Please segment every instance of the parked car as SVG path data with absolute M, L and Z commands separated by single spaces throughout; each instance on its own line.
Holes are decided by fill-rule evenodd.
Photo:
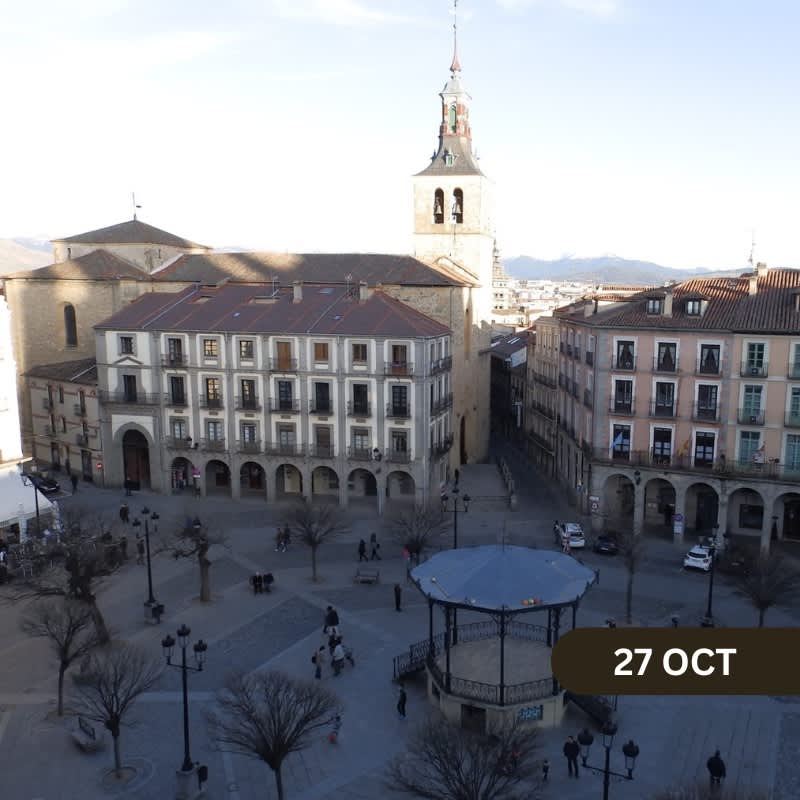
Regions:
M 53 477 L 47 476 L 42 476 L 36 478 L 36 484 L 39 490 L 40 491 L 45 494 L 53 494 L 60 491 L 60 485 Z
M 563 547 L 565 542 L 569 542 L 570 549 L 581 549 L 585 547 L 585 538 L 582 526 L 578 523 L 567 522 L 559 524 L 558 529 L 555 533 L 555 542 L 557 546 Z
M 688 552 L 684 558 L 683 565 L 684 569 L 697 569 L 707 572 L 711 568 L 712 558 L 710 548 L 698 545 L 694 547 Z
M 618 553 L 619 549 L 617 542 L 613 537 L 606 535 L 601 535 L 595 538 L 593 545 L 593 551 L 598 554 L 615 555 Z

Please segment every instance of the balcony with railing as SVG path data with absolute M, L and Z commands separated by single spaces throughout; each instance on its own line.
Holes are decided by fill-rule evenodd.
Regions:
M 451 370 L 452 366 L 452 356 L 448 356 L 431 361 L 429 373 L 431 376 L 442 372 Z
M 588 349 L 585 353 L 585 363 L 589 366 L 594 366 L 594 351 L 588 351 Z
M 800 380 L 800 363 L 794 362 L 790 363 L 787 371 L 787 378 L 791 380 Z
M 760 409 L 746 408 L 738 408 L 737 419 L 739 425 L 764 425 L 764 411 Z
M 785 423 L 784 421 L 785 427 L 800 428 L 800 412 L 796 411 L 788 411 L 785 415 Z
M 226 451 L 226 442 L 225 438 L 221 438 L 209 439 L 205 438 L 200 440 L 200 449 L 209 452 L 222 452 Z
M 384 362 L 384 374 L 388 375 L 409 376 L 413 375 L 414 371 L 414 367 L 413 363 L 402 361 L 396 362 Z
M 768 364 L 764 363 L 742 362 L 740 370 L 740 377 L 749 377 L 764 378 L 768 377 Z
M 636 370 L 637 362 L 637 356 L 617 354 L 612 356 L 611 370 L 620 371 L 632 372 Z
M 676 410 L 677 404 L 675 400 L 671 403 L 666 403 L 662 401 L 655 400 L 651 400 L 649 406 L 649 416 L 656 418 L 674 418 L 676 415 Z
M 555 408 L 550 408 L 543 404 L 537 401 L 533 401 L 531 405 L 532 410 L 536 413 L 546 418 L 551 420 L 555 418 Z
M 719 407 L 716 405 L 712 405 L 705 403 L 693 403 L 692 418 L 694 421 L 707 422 L 719 422 Z
M 406 419 L 410 418 L 410 404 L 400 404 L 390 403 L 386 405 L 386 417 L 396 419 Z
M 299 412 L 300 408 L 299 400 L 291 398 L 270 398 L 269 404 L 270 406 L 270 411 L 274 413 L 295 413 Z
M 194 449 L 193 440 L 189 437 L 179 437 L 169 436 L 164 438 L 164 442 L 167 449 L 174 450 L 189 450 Z
M 583 394 L 583 402 L 585 406 L 591 408 L 592 406 L 592 394 L 590 390 L 586 387 Z
M 529 431 L 528 437 L 533 444 L 546 452 L 551 454 L 555 452 L 555 444 L 552 438 L 552 433 L 550 437 L 543 436 L 535 431 Z
M 407 464 L 411 462 L 411 455 L 409 450 L 393 450 L 391 449 L 386 451 L 385 455 L 385 459 L 387 462 L 394 463 Z
M 453 394 L 451 393 L 438 399 L 433 403 L 432 412 L 434 416 L 444 413 L 453 407 Z
M 267 442 L 265 446 L 265 454 L 272 456 L 295 457 L 302 457 L 305 453 L 305 445 L 294 442 L 283 443 L 279 442 Z
M 700 376 L 707 375 L 720 375 L 720 365 L 718 360 L 697 358 L 695 368 L 695 374 Z
M 353 417 L 366 418 L 371 417 L 372 413 L 371 408 L 371 404 L 368 402 L 362 402 L 348 401 L 347 406 L 347 415 Z
M 335 449 L 333 445 L 329 444 L 313 444 L 309 446 L 309 454 L 311 458 L 331 459 L 335 457 Z
M 309 402 L 309 413 L 319 415 L 329 415 L 333 413 L 333 405 L 331 399 L 311 399 Z
M 100 390 L 98 394 L 101 402 L 108 405 L 114 404 L 147 405 L 158 405 L 161 399 L 161 395 L 157 393 L 150 393 L 142 391 L 133 392 Z
M 75 416 L 83 417 L 87 414 L 85 405 L 83 405 L 80 403 L 75 403 L 73 406 L 73 412 Z
M 164 402 L 167 407 L 184 408 L 188 406 L 187 394 L 183 393 L 179 393 L 165 393 L 164 398 Z
M 262 451 L 262 444 L 260 439 L 254 439 L 250 440 L 236 440 L 236 451 L 240 453 L 251 454 L 260 454 Z
M 348 446 L 347 451 L 347 455 L 348 459 L 358 461 L 373 461 L 373 449 L 353 446 Z
M 434 443 L 430 449 L 431 458 L 435 458 L 444 455 L 452 448 L 453 442 L 453 434 L 449 434 L 443 438 L 441 442 Z
M 262 411 L 262 406 L 259 397 L 249 397 L 235 396 L 235 409 L 242 411 Z
M 556 388 L 557 384 L 558 386 L 556 379 L 545 374 L 535 371 L 533 372 L 534 381 L 542 384 L 551 388 Z
M 621 400 L 611 400 L 609 407 L 609 413 L 619 415 L 634 415 L 634 405 L 632 400 L 623 401 Z
M 680 371 L 676 362 L 672 357 L 668 358 L 662 357 L 654 357 L 652 371 L 655 373 L 678 374 Z
M 169 353 L 165 354 L 161 354 L 161 365 L 166 367 L 179 368 L 184 368 L 188 366 L 189 361 L 187 355 L 180 353 Z
M 221 394 L 215 395 L 200 395 L 199 400 L 199 404 L 200 408 L 214 410 L 222 409 L 224 407 L 223 398 Z
M 295 372 L 298 370 L 298 360 L 294 358 L 270 358 L 270 372 L 288 373 Z

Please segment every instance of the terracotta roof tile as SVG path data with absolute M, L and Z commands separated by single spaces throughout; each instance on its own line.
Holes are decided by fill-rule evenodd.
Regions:
M 4 277 L 17 279 L 52 280 L 106 280 L 120 278 L 139 280 L 148 280 L 150 276 L 129 262 L 105 250 L 99 249 L 77 258 L 52 264 L 35 270 L 26 270 L 13 273 Z

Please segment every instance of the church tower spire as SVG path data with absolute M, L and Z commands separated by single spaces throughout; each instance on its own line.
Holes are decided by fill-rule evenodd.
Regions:
M 458 55 L 457 38 L 457 6 L 458 0 L 454 0 L 454 7 L 453 12 L 454 16 L 453 29 L 453 38 L 454 42 L 453 53 L 453 57 L 450 68 L 451 78 L 454 78 L 456 73 L 461 73 L 461 67 Z

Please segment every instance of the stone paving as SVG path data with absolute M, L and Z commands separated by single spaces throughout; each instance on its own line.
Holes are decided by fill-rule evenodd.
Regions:
M 162 626 L 144 625 L 145 570 L 130 563 L 98 590 L 99 603 L 117 636 L 147 647 L 160 658 L 160 638 L 184 622 L 209 643 L 207 669 L 189 677 L 192 757 L 209 765 L 208 799 L 217 800 L 262 800 L 275 797 L 273 776 L 265 764 L 215 750 L 208 738 L 203 714 L 229 671 L 275 668 L 311 678 L 310 655 L 321 642 L 323 610 L 328 603 L 338 606 L 346 642 L 355 649 L 356 667 L 323 679 L 341 696 L 345 711 L 340 743 L 333 747 L 320 735 L 307 750 L 288 759 L 284 772 L 287 796 L 293 800 L 395 799 L 382 780 L 386 761 L 403 750 L 408 729 L 429 712 L 421 682 L 409 683 L 409 719 L 401 723 L 394 712 L 396 689 L 391 683 L 392 658 L 427 636 L 428 607 L 406 582 L 399 546 L 364 508 L 353 514 L 350 531 L 319 550 L 321 582 L 311 583 L 308 552 L 297 545 L 284 555 L 273 552 L 274 524 L 285 522 L 287 510 L 252 501 L 240 503 L 206 497 L 190 505 L 194 513 L 227 529 L 230 548 L 212 552 L 212 604 L 199 603 L 197 563 L 160 556 L 154 562 L 155 595 L 168 607 Z M 79 753 L 66 732 L 72 722 L 54 719 L 54 670 L 44 642 L 27 640 L 16 629 L 17 609 L 0 608 L 0 793 L 12 800 L 96 800 L 109 796 L 151 800 L 173 797 L 175 769 L 180 765 L 183 751 L 179 672 L 166 669 L 154 691 L 141 699 L 122 738 L 123 761 L 137 769 L 135 781 L 117 789 L 107 777 L 112 751 L 89 755 Z M 634 781 L 613 784 L 613 800 L 643 800 L 655 789 L 705 775 L 705 759 L 718 747 L 726 758 L 731 786 L 772 789 L 772 800 L 800 798 L 800 705 L 796 698 L 628 697 L 619 699 L 620 742 L 632 736 L 642 748 Z M 634 616 L 637 624 L 666 625 L 672 612 L 693 625 L 703 612 L 707 582 L 703 576 L 683 575 L 679 569 L 681 550 L 669 542 L 651 541 L 634 586 Z M 550 547 L 552 520 L 574 517 L 545 482 L 531 481 L 521 465 L 512 463 L 520 490 L 520 510 L 515 513 L 477 508 L 459 518 L 459 536 L 464 545 L 505 539 L 540 547 Z M 602 779 L 584 770 L 578 780 L 568 780 L 561 748 L 565 737 L 588 724 L 579 711 L 568 709 L 563 726 L 540 733 L 542 755 L 551 761 L 551 782 L 542 795 L 547 800 L 577 800 L 602 794 Z M 586 565 L 600 569 L 600 584 L 589 592 L 578 614 L 578 625 L 602 625 L 608 616 L 623 617 L 626 575 L 617 561 L 582 553 Z M 354 586 L 356 542 L 377 528 L 382 543 L 381 582 L 374 586 Z M 162 515 L 161 527 L 179 524 L 187 513 L 187 500 L 143 493 L 128 501 L 133 513 L 144 503 Z M 715 611 L 722 623 L 754 624 L 755 616 L 722 580 L 715 593 Z M 78 498 L 62 500 L 65 508 L 76 501 L 115 513 L 123 498 L 119 491 L 82 488 Z M 276 575 L 275 591 L 254 597 L 247 580 L 256 568 Z M 767 625 L 793 624 L 798 611 L 770 610 Z M 393 582 L 403 584 L 404 612 L 394 612 Z M 601 763 L 602 748 L 595 744 L 589 763 Z M 621 769 L 621 752 L 613 753 L 612 768 Z M 470 470 L 465 468 L 463 482 L 469 486 Z

